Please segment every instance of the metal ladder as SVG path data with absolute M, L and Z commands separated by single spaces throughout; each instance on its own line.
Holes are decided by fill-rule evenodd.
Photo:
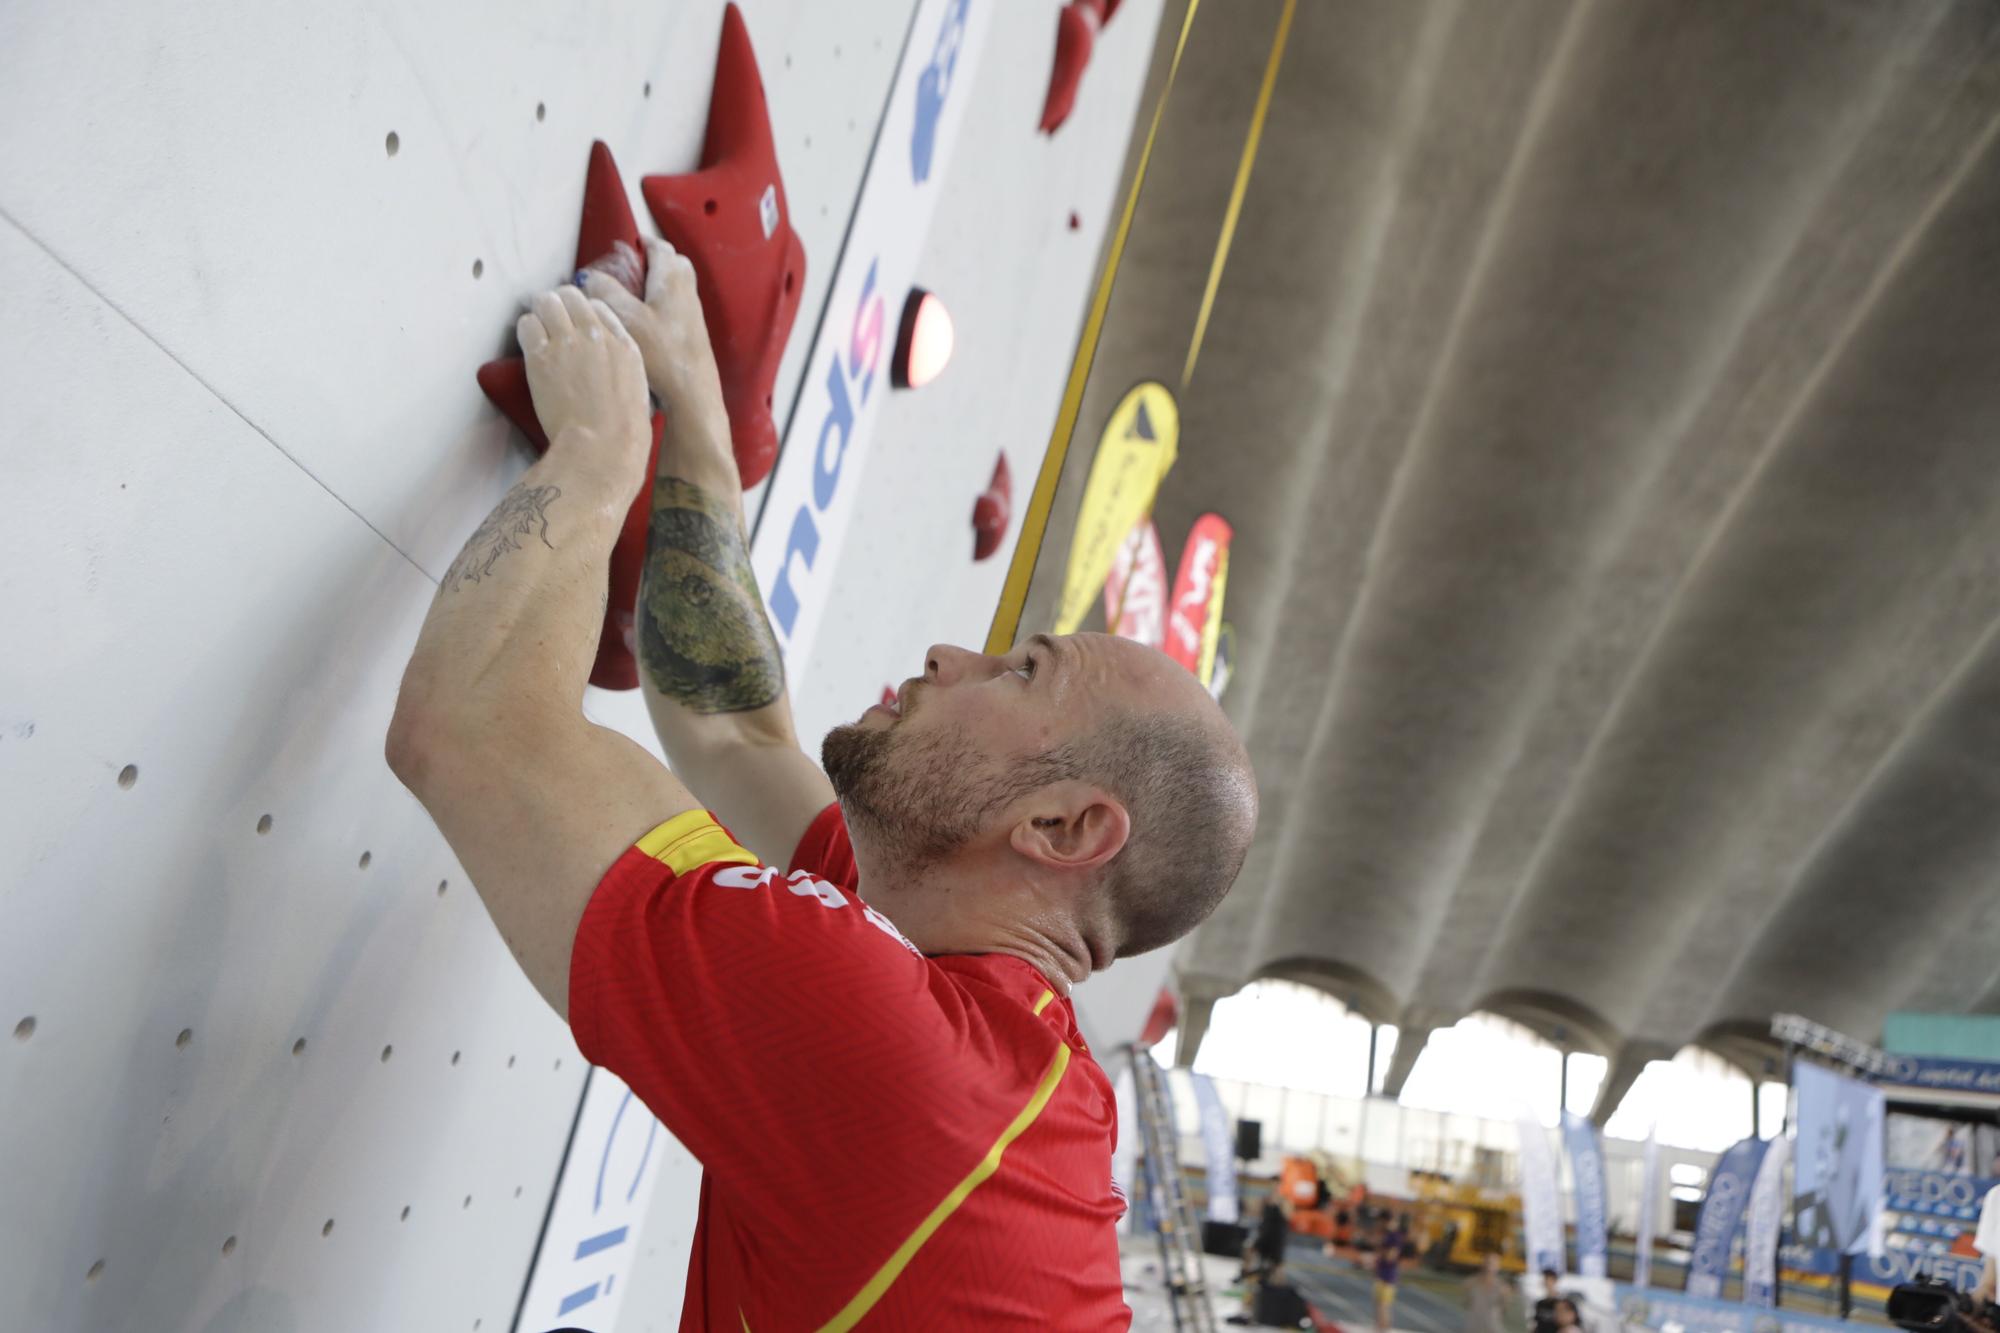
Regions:
M 1141 1133 L 1140 1147 L 1149 1203 L 1157 1221 L 1163 1269 L 1176 1330 L 1212 1333 L 1216 1326 L 1203 1270 L 1200 1223 L 1184 1188 L 1178 1156 L 1178 1136 L 1165 1070 L 1151 1054 L 1135 1045 L 1127 1048 L 1133 1070 Z

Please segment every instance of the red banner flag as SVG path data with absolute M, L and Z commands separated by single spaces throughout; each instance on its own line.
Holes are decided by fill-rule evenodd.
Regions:
M 1195 521 L 1184 548 L 1169 609 L 1165 650 L 1207 685 L 1213 670 L 1228 563 L 1228 549 L 1234 530 L 1219 514 L 1206 513 Z

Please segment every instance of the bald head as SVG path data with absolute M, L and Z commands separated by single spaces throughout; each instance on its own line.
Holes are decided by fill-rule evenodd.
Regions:
M 1125 958 L 1161 947 L 1186 935 L 1210 915 L 1237 878 L 1255 831 L 1259 798 L 1247 752 L 1216 701 L 1192 674 L 1157 650 L 1113 636 L 1076 636 L 1089 656 L 1103 655 L 1117 687 L 1105 691 L 1104 712 L 1096 725 L 1058 752 L 1075 776 L 1102 786 L 1124 806 L 1132 822 L 1128 842 L 1110 865 L 1103 894 L 1114 957 Z
M 1017 855 L 1042 883 L 1065 885 L 1070 940 L 1057 950 L 1094 967 L 1171 943 L 1205 919 L 1234 882 L 1254 833 L 1258 797 L 1246 752 L 1219 707 L 1191 673 L 1156 649 L 1107 635 L 1033 636 L 1002 657 L 935 644 L 922 677 L 905 682 L 895 701 L 829 733 L 821 752 L 860 855 L 870 867 L 872 897 L 921 947 L 948 952 L 981 952 L 979 933 L 1026 902 Z M 956 892 L 942 895 L 926 888 L 982 866 L 1001 867 L 982 909 L 962 878 Z

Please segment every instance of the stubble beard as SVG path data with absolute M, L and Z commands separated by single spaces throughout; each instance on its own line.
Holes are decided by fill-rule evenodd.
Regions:
M 915 875 L 947 859 L 972 841 L 986 811 L 972 793 L 973 759 L 954 738 L 943 736 L 903 736 L 892 727 L 879 729 L 847 724 L 833 728 L 823 740 L 821 759 L 850 830 L 874 845 L 900 876 Z

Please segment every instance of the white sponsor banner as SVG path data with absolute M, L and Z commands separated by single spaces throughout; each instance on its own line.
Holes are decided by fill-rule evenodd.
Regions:
M 1240 1205 L 1230 1122 L 1213 1082 L 1206 1074 L 1192 1073 L 1192 1078 L 1200 1120 L 1200 1128 L 1204 1146 L 1207 1192 L 1207 1216 L 1211 1221 L 1233 1224 L 1240 1220 Z
M 851 518 L 881 401 L 889 391 L 887 359 L 892 352 L 896 326 L 936 205 L 941 173 L 962 119 L 969 84 L 992 5 L 989 0 L 924 0 L 884 123 L 784 447 L 769 486 L 752 543 L 752 566 L 794 688 L 807 664 Z
M 1791 1140 L 1780 1137 L 1773 1141 L 1765 1154 L 1752 1188 L 1745 1241 L 1743 1296 L 1746 1303 L 1770 1307 L 1775 1304 L 1777 1253 L 1781 1225 L 1786 1206 L 1783 1188 L 1783 1177 L 1791 1156 Z
M 788 434 L 766 494 L 750 555 L 795 691 L 847 528 L 878 406 L 886 392 L 896 319 L 930 225 L 944 165 L 950 156 L 992 4 L 987 0 L 921 0 L 867 172 Z M 669 1140 L 668 1134 L 617 1078 L 600 1068 L 593 1073 L 523 1307 L 522 1328 L 555 1327 L 574 1318 L 609 1330 L 652 1193 L 637 1179 L 613 1190 L 599 1164 L 631 1139 Z
M 571 1322 L 571 1313 L 585 1310 L 593 1327 L 614 1328 L 622 1295 L 622 1285 L 637 1249 L 637 1234 L 649 1204 L 658 1163 L 674 1140 L 618 1077 L 598 1067 L 592 1073 L 529 1289 L 522 1307 L 521 1327 L 532 1329 L 556 1328 Z
M 1526 1258 L 1530 1275 L 1550 1268 L 1560 1273 L 1566 1269 L 1563 1222 L 1555 1159 L 1545 1127 L 1530 1113 L 1518 1118 L 1522 1155 L 1522 1200 Z
M 1660 1167 L 1660 1158 L 1656 1124 L 1646 1140 L 1643 1161 L 1643 1180 L 1640 1198 L 1633 1285 L 1642 1288 L 1649 1285 L 1652 1254 L 1658 1208 Z
M 1131 1223 L 1129 1203 L 1136 1165 L 1140 1128 L 1137 1122 L 1137 1107 L 1134 1076 L 1129 1057 L 1120 1060 L 1120 1068 L 1113 1086 L 1116 1111 L 1116 1138 L 1111 1161 L 1113 1187 L 1120 1200 L 1127 1204 L 1116 1225 L 1121 1233 L 1129 1232 Z

